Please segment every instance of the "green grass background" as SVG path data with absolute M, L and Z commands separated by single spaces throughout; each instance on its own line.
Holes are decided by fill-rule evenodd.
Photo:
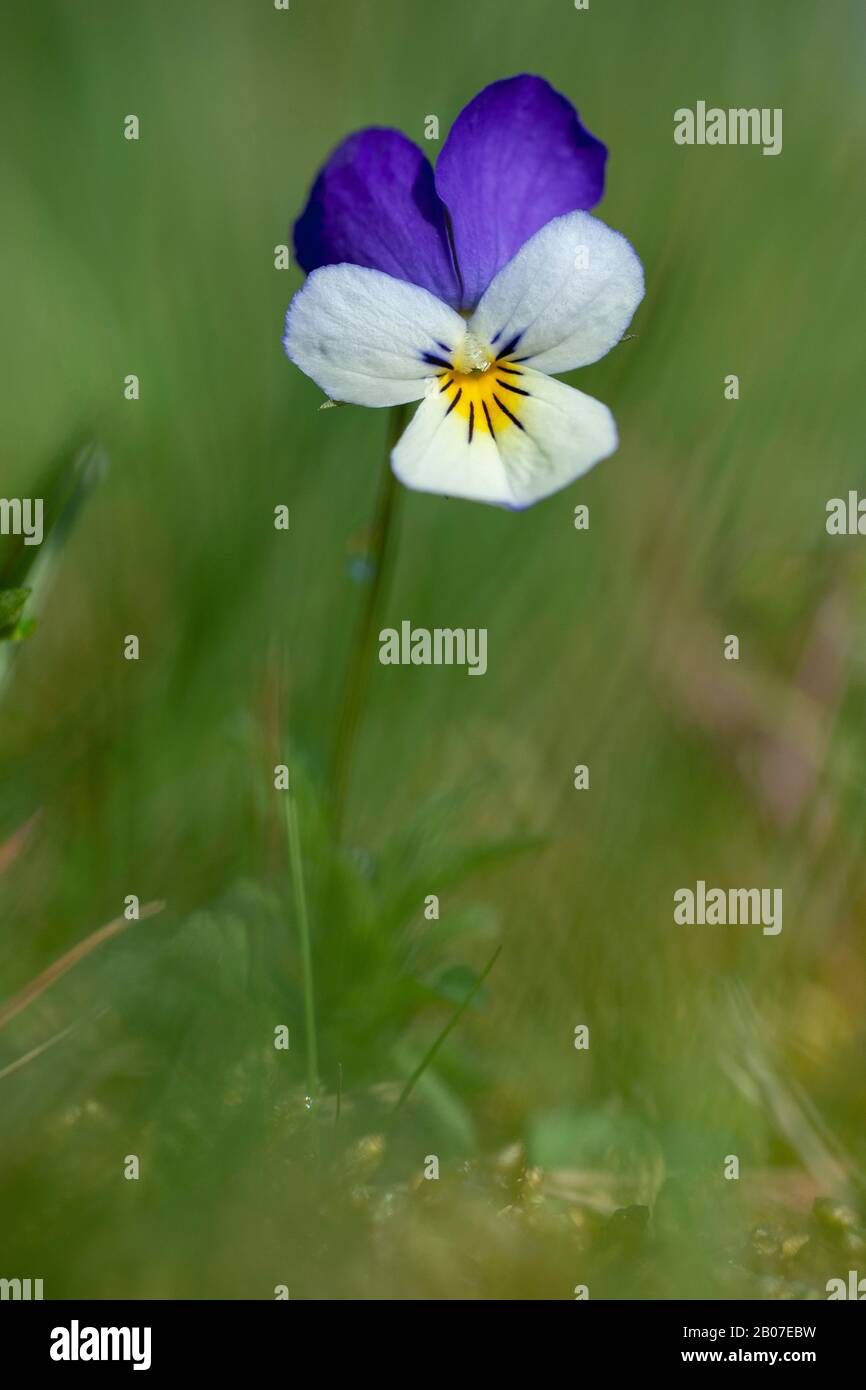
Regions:
M 294 0 L 286 14 L 262 0 L 17 2 L 3 6 L 0 494 L 36 496 L 47 467 L 96 439 L 109 464 L 36 586 L 37 633 L 9 651 L 0 701 L 0 843 L 40 812 L 23 851 L 0 877 L 0 998 L 8 998 L 137 895 L 168 907 L 94 952 L 0 1031 L 0 1071 L 70 1028 L 46 1051 L 0 1078 L 0 1275 L 45 1277 L 47 1296 L 269 1297 L 280 1282 L 296 1297 L 566 1297 L 581 1273 L 567 1237 L 501 1233 L 492 1195 L 457 1182 L 463 1167 L 519 1139 L 543 1171 L 613 1175 L 623 1205 L 681 1188 L 704 1204 L 678 1250 L 638 1286 L 629 1262 L 597 1276 L 609 1296 L 713 1295 L 720 1281 L 710 1233 L 757 1175 L 803 1173 L 816 1191 L 857 1182 L 863 1163 L 864 964 L 864 541 L 825 535 L 825 502 L 865 482 L 861 251 L 864 204 L 863 8 L 846 0 L 607 0 L 409 4 L 402 0 Z M 319 414 L 320 393 L 281 353 L 282 315 L 302 276 L 272 264 L 322 159 L 345 134 L 367 124 L 395 125 L 422 143 L 426 115 L 448 125 L 483 84 L 523 70 L 549 78 L 611 149 L 602 217 L 629 237 L 645 263 L 648 290 L 629 341 L 572 380 L 614 409 L 621 449 L 575 486 L 522 515 L 402 492 L 385 623 L 489 628 L 489 674 L 375 667 L 353 774 L 345 849 L 334 849 L 322 811 L 328 755 L 362 589 L 356 574 L 381 473 L 387 414 L 350 408 Z M 274 763 L 287 760 L 296 782 L 312 922 L 323 1089 L 319 1119 L 304 1108 L 303 1014 L 295 916 Z M 672 893 L 699 878 L 724 886 L 782 886 L 785 929 L 673 927 Z M 674 145 L 673 111 L 697 103 L 784 108 L 784 153 Z M 384 1126 L 394 1095 L 498 941 L 504 948 L 486 985 L 388 1135 L 382 1168 L 346 1179 L 346 1149 Z M 432 1152 L 443 1161 L 441 1213 L 419 1222 L 404 1192 Z M 725 1154 L 741 1157 L 743 1186 L 719 1182 Z M 441 922 L 424 924 L 423 897 L 441 893 Z M 291 1052 L 272 1049 L 274 1024 L 291 1026 Z M 727 633 L 741 638 L 738 666 L 721 658 Z M 140 635 L 141 660 L 121 659 L 125 634 Z M 340 1064 L 345 1088 L 339 1128 L 331 1121 Z M 139 143 L 121 138 L 126 113 L 141 118 Z M 590 765 L 590 790 L 572 789 L 574 764 Z M 141 376 L 141 401 L 122 399 L 128 372 Z M 139 1183 L 121 1176 L 128 1153 L 143 1159 Z M 573 1050 L 575 1024 L 591 1027 L 590 1051 Z M 290 532 L 272 528 L 278 503 L 291 506 Z M 590 530 L 573 530 L 576 504 L 589 504 Z M 739 374 L 740 400 L 724 400 L 726 374 Z

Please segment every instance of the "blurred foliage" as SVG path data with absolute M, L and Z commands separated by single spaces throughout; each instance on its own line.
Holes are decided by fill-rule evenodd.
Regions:
M 15 640 L 20 637 L 22 630 L 22 625 L 21 621 L 24 608 L 31 591 L 27 588 L 17 588 L 0 590 L 0 641 L 9 640 Z
M 861 484 L 866 401 L 856 300 L 864 197 L 863 8 L 852 1 L 618 0 L 577 13 L 569 0 L 510 7 L 442 0 L 434 13 L 398 0 L 295 0 L 287 13 L 262 3 L 11 0 L 0 18 L 3 217 L 0 495 L 46 498 L 46 544 L 28 550 L 0 537 L 0 637 L 39 621 L 29 641 L 0 644 L 0 1007 L 137 896 L 168 906 L 98 945 L 0 1030 L 0 1273 L 43 1277 L 50 1296 L 269 1297 L 280 1282 L 296 1297 L 566 1297 L 588 1279 L 594 1296 L 811 1296 L 858 1251 L 866 981 L 863 959 L 866 711 L 866 573 L 861 540 L 826 536 L 825 502 Z M 572 380 L 612 406 L 622 438 L 618 454 L 566 492 L 520 516 L 403 492 L 386 622 L 489 628 L 489 675 L 375 667 L 352 781 L 347 844 L 337 849 L 328 831 L 324 774 L 358 605 L 387 423 L 380 411 L 319 411 L 321 396 L 281 355 L 281 316 L 301 277 L 273 266 L 322 157 L 351 129 L 384 123 L 421 140 L 429 112 L 447 125 L 485 82 L 528 68 L 563 89 L 611 151 L 603 218 L 631 238 L 646 265 L 648 292 L 631 340 Z M 322 1091 L 306 1108 L 300 955 L 274 765 L 291 764 L 312 923 Z M 784 931 L 672 927 L 672 892 L 695 882 L 783 887 Z M 674 146 L 673 111 L 697 102 L 784 108 L 784 152 Z M 469 991 L 498 940 L 504 947 L 489 978 L 398 1116 L 399 1089 Z M 819 1196 L 854 1202 L 851 1221 L 833 1226 Z M 741 1182 L 720 1179 L 726 1154 L 740 1155 Z M 740 663 L 720 659 L 729 632 L 741 636 Z M 441 1158 L 440 1183 L 421 1180 L 426 1154 Z M 575 763 L 590 765 L 590 791 L 572 789 Z M 122 1179 L 127 1153 L 143 1159 L 138 1183 Z M 572 529 L 576 503 L 590 505 L 590 530 Z M 126 114 L 140 116 L 141 140 L 122 139 Z M 141 400 L 123 399 L 127 373 L 140 376 Z M 123 660 L 125 635 L 140 637 L 140 660 Z M 590 1050 L 574 1051 L 576 1024 L 590 1026 Z M 737 372 L 741 399 L 725 401 L 723 380 Z M 290 1027 L 290 1051 L 274 1050 L 276 1025 Z M 291 530 L 273 529 L 279 504 L 291 507 Z

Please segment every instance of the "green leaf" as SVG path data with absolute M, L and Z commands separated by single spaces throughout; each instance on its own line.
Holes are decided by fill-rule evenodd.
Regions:
M 560 1169 L 597 1176 L 607 1197 L 619 1206 L 654 1201 L 664 1176 L 664 1158 L 659 1142 L 638 1110 L 611 1102 L 599 1107 L 581 1109 L 574 1105 L 564 1105 L 536 1114 L 531 1120 L 527 1137 L 527 1148 L 532 1163 L 549 1170 Z
M 107 471 L 108 459 L 102 447 L 93 442 L 83 443 L 78 439 L 70 439 L 34 481 L 29 490 L 33 496 L 44 499 L 44 544 L 37 546 L 27 545 L 23 536 L 9 536 L 0 548 L 0 591 L 22 585 L 39 565 L 49 545 L 56 550 L 65 541 L 83 504 Z
M 0 590 L 0 640 L 9 640 L 16 636 L 16 629 L 23 612 L 24 607 L 31 592 L 27 587 Z
M 479 978 L 477 972 L 465 965 L 456 965 L 445 970 L 431 983 L 430 988 L 442 999 L 453 1004 L 461 1004 L 467 996 L 473 996 L 473 1007 L 483 1008 L 487 1001 L 486 992 L 478 989 Z

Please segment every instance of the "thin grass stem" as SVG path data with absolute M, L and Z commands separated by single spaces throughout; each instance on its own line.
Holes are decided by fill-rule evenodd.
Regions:
M 308 1097 L 314 1104 L 318 1091 L 318 1053 L 315 1008 L 313 967 L 309 919 L 297 809 L 291 786 L 284 801 L 286 825 L 294 899 L 300 940 L 304 1005 Z
M 451 1018 L 436 1038 L 406 1082 L 394 1107 L 392 1118 L 401 1110 L 423 1074 L 432 1063 L 447 1038 L 456 1026 L 463 1014 L 477 994 L 493 967 L 502 949 L 501 945 L 496 948 L 487 964 Z

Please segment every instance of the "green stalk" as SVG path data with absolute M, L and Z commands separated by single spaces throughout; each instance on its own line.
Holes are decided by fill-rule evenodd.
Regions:
M 438 1035 L 406 1082 L 395 1104 L 392 1114 L 392 1120 L 401 1109 L 423 1074 L 431 1064 L 445 1041 L 457 1024 L 465 1011 L 477 994 L 493 967 L 502 949 L 501 945 L 496 948 L 487 964 L 465 997 L 448 1022 Z
M 406 407 L 402 405 L 391 408 L 384 470 L 371 532 L 369 556 L 372 567 L 372 577 L 365 595 L 350 657 L 331 763 L 331 785 L 332 821 L 336 840 L 341 839 L 356 739 L 371 674 L 375 624 L 384 596 L 393 556 L 393 547 L 389 543 L 394 530 L 398 486 L 390 465 L 390 455 L 405 426 Z
M 300 939 L 304 1003 L 307 1069 L 307 1090 L 310 1101 L 314 1103 L 318 1092 L 318 1055 L 315 1008 L 313 971 L 310 930 L 297 811 L 293 793 L 290 787 L 284 803 L 294 897 Z

